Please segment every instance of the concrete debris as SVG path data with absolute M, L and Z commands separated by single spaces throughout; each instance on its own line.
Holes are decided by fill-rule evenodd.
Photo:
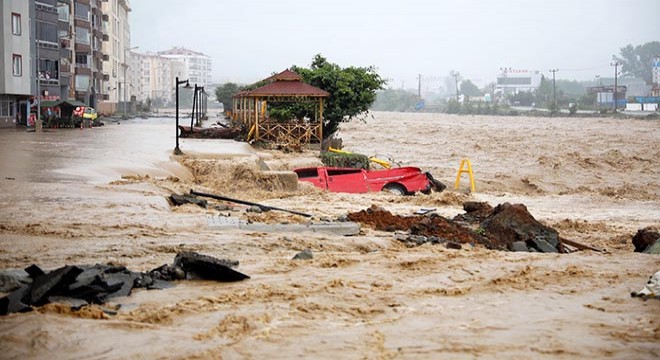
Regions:
M 527 252 L 530 250 L 529 249 L 524 241 L 516 241 L 512 243 L 511 250 L 515 252 Z
M 655 243 L 649 246 L 645 249 L 643 253 L 648 254 L 652 254 L 656 255 L 660 254 L 660 238 L 656 240 Z
M 655 275 L 650 276 L 647 282 L 643 288 L 639 291 L 631 292 L 631 297 L 640 297 L 644 299 L 653 298 L 660 299 L 660 270 L 654 274 Z
M 208 219 L 209 228 L 222 230 L 231 228 L 258 232 L 279 232 L 296 233 L 303 232 L 326 233 L 343 236 L 349 236 L 358 235 L 360 231 L 360 224 L 353 222 L 340 220 L 336 221 L 318 221 L 302 223 L 280 224 L 274 224 L 251 222 L 244 221 L 236 217 L 222 216 L 210 216 Z
M 491 205 L 485 202 L 479 202 L 469 201 L 463 203 L 463 208 L 466 213 L 457 215 L 452 219 L 455 221 L 459 221 L 466 222 L 470 224 L 477 224 L 484 220 L 492 213 L 493 209 Z
M 77 309 L 88 304 L 102 304 L 111 298 L 129 296 L 134 288 L 163 289 L 174 286 L 170 281 L 185 279 L 202 279 L 229 282 L 247 279 L 250 277 L 231 268 L 239 265 L 237 261 L 220 259 L 192 252 L 182 252 L 177 254 L 172 265 L 164 265 L 145 273 L 131 271 L 122 266 L 103 265 L 99 264 L 93 265 L 65 266 L 46 273 L 34 264 L 24 270 L 31 279 L 31 283 L 22 286 L 0 299 L 0 315 L 5 315 L 10 313 L 30 311 L 33 306 L 41 306 L 51 302 L 60 302 L 71 305 L 72 309 Z
M 313 254 L 311 249 L 306 249 L 296 254 L 293 258 L 293 260 L 309 260 L 313 259 Z
M 435 236 L 412 235 L 398 234 L 395 238 L 405 244 L 409 247 L 419 246 L 427 243 L 434 244 L 438 244 L 447 242 L 447 239 L 443 239 Z
M 450 241 L 449 241 L 445 243 L 445 247 L 449 249 L 454 249 L 458 250 L 462 249 L 462 247 L 461 243 Z
M 203 208 L 207 208 L 207 201 L 203 199 L 200 199 L 194 195 L 188 194 L 171 194 L 170 199 L 171 203 L 176 206 L 180 206 L 186 204 L 194 204 L 199 206 Z
M 657 243 L 660 238 L 660 233 L 657 228 L 647 227 L 648 228 L 641 229 L 633 236 L 632 241 L 635 248 L 634 252 L 644 252 L 650 247 Z
M 31 284 L 32 280 L 29 275 L 25 270 L 21 269 L 6 269 L 4 270 L 0 270 L 0 292 L 7 293 L 15 290 L 25 285 Z
M 481 223 L 480 227 L 493 239 L 501 246 L 511 250 L 514 242 L 522 241 L 526 243 L 527 247 L 542 252 L 563 252 L 563 248 L 556 230 L 543 225 L 534 218 L 523 204 L 515 204 L 505 203 L 495 207 L 490 215 Z
M 176 255 L 173 267 L 179 267 L 185 271 L 187 279 L 199 279 L 212 280 L 226 282 L 231 282 L 249 279 L 250 277 L 237 271 L 232 269 L 232 267 L 238 266 L 238 261 L 234 261 L 225 259 L 219 259 L 193 252 L 181 252 Z

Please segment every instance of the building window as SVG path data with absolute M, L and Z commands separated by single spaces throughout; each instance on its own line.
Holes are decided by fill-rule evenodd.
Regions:
M 13 75 L 16 76 L 22 76 L 22 57 L 21 55 L 13 54 L 12 61 Z
M 89 5 L 83 4 L 76 2 L 74 7 L 75 11 L 75 16 L 76 18 L 84 20 L 89 21 L 89 13 L 90 9 Z
M 78 42 L 86 45 L 90 45 L 90 34 L 88 29 L 79 27 L 76 27 L 76 42 Z
M 88 88 L 90 84 L 90 77 L 87 75 L 76 75 L 75 78 L 75 87 L 77 91 L 86 91 Z
M 57 27 L 55 24 L 44 22 L 38 21 L 36 22 L 37 30 L 37 39 L 40 41 L 45 41 L 53 43 L 57 43 L 58 32 Z
M 11 17 L 12 29 L 12 34 L 17 35 L 21 35 L 21 15 L 17 13 L 12 13 Z
M 13 117 L 15 113 L 14 111 L 15 107 L 15 103 L 13 99 L 11 97 L 7 96 L 0 96 L 0 117 Z
M 64 4 L 60 3 L 57 8 L 58 14 L 58 19 L 62 21 L 69 22 L 69 15 L 70 13 L 68 4 Z

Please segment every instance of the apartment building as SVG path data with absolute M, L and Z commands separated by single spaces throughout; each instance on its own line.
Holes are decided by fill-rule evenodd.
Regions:
M 176 77 L 183 78 L 184 70 L 184 64 L 181 60 L 164 57 L 154 53 L 142 53 L 132 52 L 130 57 L 131 61 L 129 68 L 131 70 L 129 78 L 133 79 L 134 91 L 137 101 L 144 102 L 151 101 L 151 103 L 157 106 L 167 106 L 173 104 L 175 93 L 174 81 Z
M 200 86 L 208 85 L 212 83 L 211 70 L 212 72 L 212 62 L 210 57 L 202 53 L 180 47 L 175 47 L 169 50 L 158 52 L 159 55 L 168 58 L 180 60 L 183 64 L 183 72 L 181 77 L 189 80 L 191 84 L 196 84 Z
M 36 63 L 36 67 L 38 80 L 36 84 L 37 89 L 36 93 L 40 101 L 49 100 L 59 100 L 61 95 L 59 67 L 60 69 L 60 46 L 58 36 L 58 21 L 57 0 L 32 0 L 35 14 L 33 37 L 35 44 L 34 56 Z
M 0 50 L 3 61 L 0 67 L 0 127 L 12 127 L 19 123 L 25 124 L 28 119 L 30 99 L 33 89 L 35 75 L 31 53 L 34 43 L 31 39 L 30 23 L 31 13 L 34 9 L 30 1 L 20 0 L 3 0 L 0 4 L 0 26 L 2 33 L 0 40 Z
M 103 41 L 103 52 L 106 56 L 103 59 L 103 72 L 105 96 L 99 106 L 98 110 L 103 113 L 113 113 L 118 110 L 123 109 L 123 104 L 130 102 L 134 94 L 135 84 L 132 84 L 129 70 L 130 66 L 130 35 L 129 14 L 131 11 L 129 0 L 107 0 L 102 3 L 103 21 L 103 25 L 107 35 L 107 41 Z

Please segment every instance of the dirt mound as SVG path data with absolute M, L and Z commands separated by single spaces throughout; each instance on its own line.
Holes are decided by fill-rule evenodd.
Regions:
M 358 212 L 348 214 L 348 219 L 352 221 L 356 221 L 370 226 L 377 230 L 386 231 L 409 230 L 412 235 L 417 235 L 429 237 L 434 236 L 438 238 L 462 243 L 481 244 L 491 247 L 490 242 L 470 229 L 435 214 L 428 216 L 401 216 L 395 215 L 384 209 L 373 205 L 369 208 Z

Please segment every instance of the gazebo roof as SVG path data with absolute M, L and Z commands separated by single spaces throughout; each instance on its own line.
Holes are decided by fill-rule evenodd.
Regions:
M 330 97 L 329 93 L 321 89 L 303 82 L 300 75 L 288 69 L 263 80 L 270 83 L 250 91 L 241 91 L 233 97 Z
M 298 74 L 288 69 L 285 70 L 268 78 L 264 79 L 265 82 L 284 81 L 302 81 L 302 77 Z
M 311 97 L 329 97 L 329 93 L 321 89 L 299 81 L 276 81 L 271 83 L 250 91 L 243 96 L 252 97 L 264 97 L 269 96 L 294 97 L 298 96 Z

